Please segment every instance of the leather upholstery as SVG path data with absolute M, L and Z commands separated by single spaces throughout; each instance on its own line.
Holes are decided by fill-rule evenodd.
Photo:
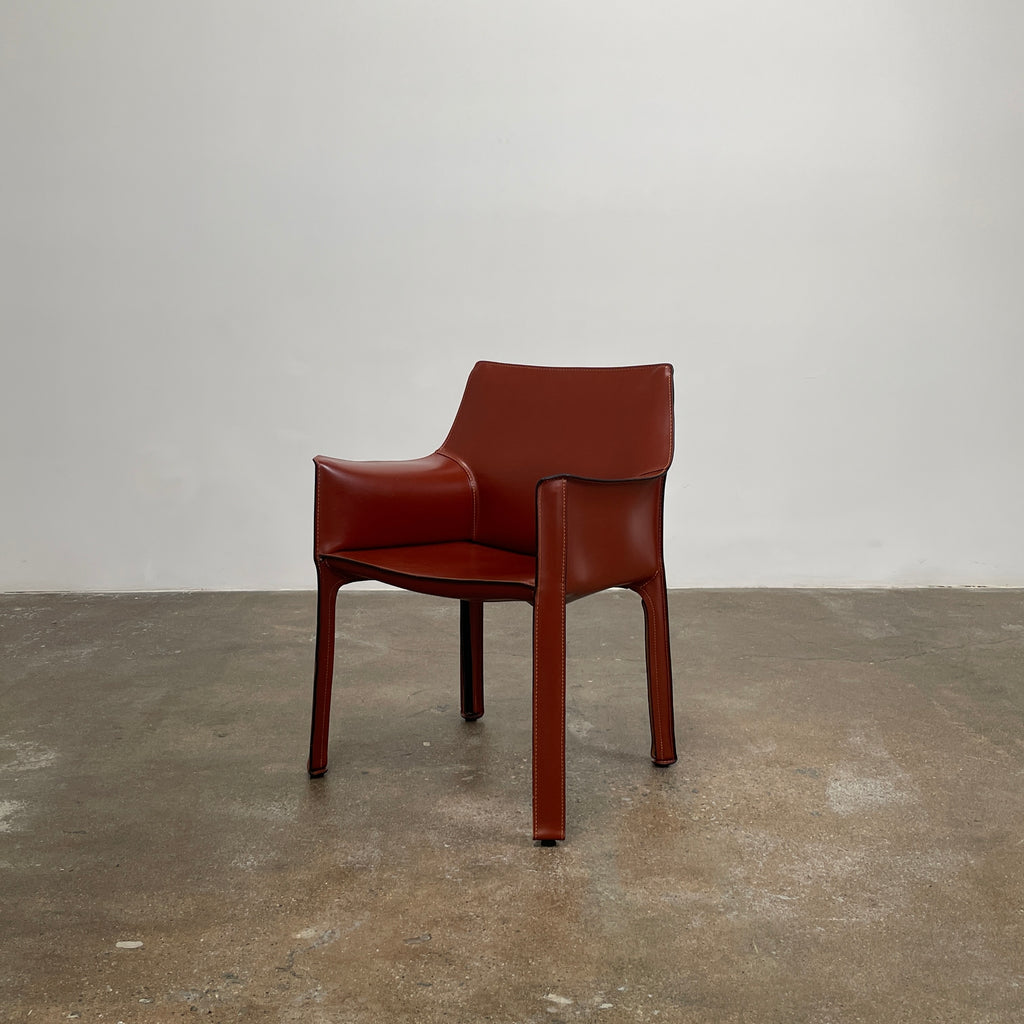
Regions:
M 673 455 L 672 367 L 667 364 L 609 368 L 553 368 L 482 362 L 473 369 L 451 431 L 439 450 L 424 458 L 402 462 L 356 462 L 316 457 L 314 551 L 319 587 L 316 664 L 309 772 L 316 777 L 326 772 L 337 589 L 354 580 L 377 580 L 406 589 L 461 600 L 462 714 L 471 721 L 483 714 L 483 602 L 500 600 L 528 600 L 534 608 L 533 765 L 534 838 L 554 841 L 565 837 L 565 609 L 568 602 L 612 586 L 633 588 L 644 603 L 652 759 L 663 766 L 675 762 L 670 650 L 662 546 L 663 483 Z
M 605 479 L 626 479 L 662 475 L 672 460 L 671 367 L 649 366 L 618 368 L 546 368 L 481 362 L 474 367 L 453 426 L 440 451 L 460 461 L 472 475 L 476 501 L 473 541 L 530 554 L 535 553 L 535 489 L 540 479 L 562 474 Z

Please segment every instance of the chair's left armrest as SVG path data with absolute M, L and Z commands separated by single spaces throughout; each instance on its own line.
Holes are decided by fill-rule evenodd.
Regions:
M 465 470 L 448 457 L 436 453 L 421 459 L 386 462 L 360 462 L 317 456 L 314 531 L 314 555 L 330 554 L 340 550 L 398 546 L 468 539 L 472 532 L 474 501 L 471 485 Z
M 627 586 L 650 579 L 662 568 L 662 517 L 665 474 L 626 480 L 605 480 L 566 476 L 556 476 L 541 480 L 537 487 L 538 585 L 563 577 L 567 598 L 577 597 L 615 586 Z

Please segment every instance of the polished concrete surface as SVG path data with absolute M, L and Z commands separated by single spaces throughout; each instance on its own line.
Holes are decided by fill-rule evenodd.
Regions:
M 1024 1021 L 1024 593 L 1015 590 L 674 592 L 671 597 L 680 763 L 665 770 L 650 765 L 642 654 L 643 614 L 634 595 L 610 592 L 569 608 L 569 839 L 551 849 L 530 840 L 530 619 L 526 605 L 487 607 L 487 715 L 473 724 L 458 716 L 456 604 L 398 593 L 341 593 L 331 772 L 316 782 L 305 776 L 315 598 L 310 594 L 0 596 L 0 1021 L 162 1022 L 184 1020 L 302 1022 L 756 1022 L 762 1024 L 941 1022 L 997 1024 Z

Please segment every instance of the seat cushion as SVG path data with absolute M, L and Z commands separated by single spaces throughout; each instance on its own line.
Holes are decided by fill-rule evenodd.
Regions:
M 342 551 L 323 556 L 338 568 L 358 579 L 377 580 L 405 589 L 439 596 L 487 600 L 531 600 L 535 587 L 537 562 L 534 557 L 472 542 L 459 541 L 410 546 Z

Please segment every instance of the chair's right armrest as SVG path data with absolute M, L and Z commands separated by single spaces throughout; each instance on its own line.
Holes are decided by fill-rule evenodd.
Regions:
M 351 461 L 318 456 L 314 459 L 316 479 L 314 527 L 314 556 L 346 550 L 408 545 L 470 539 L 472 532 L 474 499 L 469 477 L 461 465 L 446 456 L 436 453 L 418 460 L 383 462 Z

